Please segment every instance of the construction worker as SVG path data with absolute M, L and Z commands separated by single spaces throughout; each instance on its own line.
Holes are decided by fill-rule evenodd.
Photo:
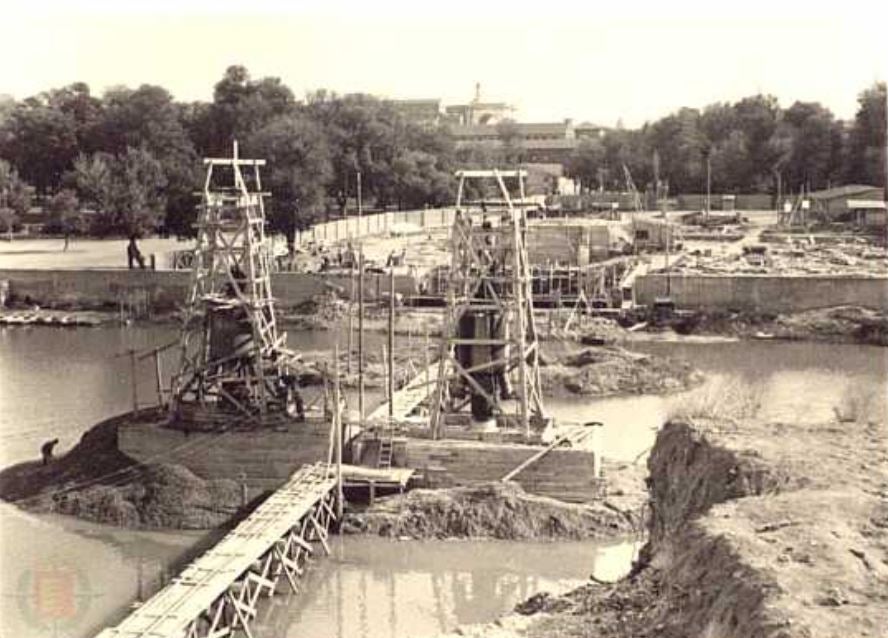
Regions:
M 53 459 L 53 450 L 55 446 L 59 443 L 59 439 L 57 438 L 46 442 L 41 446 L 41 450 L 42 460 L 44 466 L 48 465 Z

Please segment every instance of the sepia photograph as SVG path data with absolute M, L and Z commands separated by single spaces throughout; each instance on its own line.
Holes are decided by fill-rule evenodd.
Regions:
M 0 638 L 888 638 L 888 8 L 875 1 L 668 2 L 320 0 L 3 0 L 0 48 Z

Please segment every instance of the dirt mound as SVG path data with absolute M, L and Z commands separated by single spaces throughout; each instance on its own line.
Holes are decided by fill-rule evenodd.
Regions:
M 702 382 L 703 375 L 688 362 L 654 355 L 635 353 L 618 346 L 589 347 L 569 354 L 540 368 L 543 391 L 549 396 L 562 397 L 579 395 L 595 397 L 628 394 L 670 393 L 686 390 Z
M 0 471 L 0 497 L 32 511 L 61 513 L 100 523 L 129 527 L 203 529 L 215 527 L 229 520 L 241 505 L 241 492 L 237 482 L 229 480 L 203 480 L 182 466 L 161 464 L 141 465 L 117 449 L 117 427 L 131 417 L 127 415 L 102 422 L 84 434 L 78 444 L 68 452 L 45 466 L 38 462 L 23 463 Z
M 96 522 L 127 527 L 206 529 L 222 525 L 236 513 L 241 503 L 240 487 L 235 481 L 224 479 L 206 481 L 196 476 L 185 467 L 177 465 L 148 465 L 121 485 L 96 485 L 54 495 L 50 493 L 35 503 L 34 508 L 72 515 Z
M 0 499 L 11 501 L 31 497 L 47 489 L 53 489 L 69 484 L 77 484 L 97 480 L 109 475 L 112 480 L 135 465 L 135 461 L 118 450 L 117 443 L 117 427 L 129 418 L 129 415 L 106 420 L 98 424 L 83 434 L 80 441 L 68 452 L 45 466 L 39 461 L 20 463 L 0 471 Z M 142 411 L 141 415 L 150 416 L 149 411 Z
M 342 529 L 347 533 L 370 533 L 388 537 L 433 538 L 488 538 L 516 540 L 581 539 L 610 537 L 630 534 L 635 530 L 637 521 L 632 514 L 604 504 L 576 505 L 525 493 L 518 484 L 497 482 L 468 487 L 459 487 L 443 490 L 415 490 L 407 494 L 383 499 L 363 512 L 347 514 Z

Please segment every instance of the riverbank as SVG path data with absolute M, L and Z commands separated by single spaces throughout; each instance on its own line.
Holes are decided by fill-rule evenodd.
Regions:
M 648 463 L 651 506 L 649 541 L 632 576 L 613 584 L 592 582 L 561 597 L 538 595 L 516 608 L 526 618 L 509 617 L 496 625 L 465 628 L 459 635 L 527 636 L 594 636 L 623 638 L 719 636 L 723 638 L 782 637 L 883 636 L 888 620 L 885 592 L 888 585 L 888 453 L 884 446 L 888 430 L 884 402 L 830 422 L 769 422 L 751 417 L 738 422 L 692 418 L 670 422 L 660 432 Z
M 701 312 L 693 314 L 675 328 L 684 334 L 717 335 L 748 339 L 808 340 L 835 343 L 852 343 L 866 345 L 888 346 L 888 313 L 860 306 L 837 306 L 793 313 L 721 312 Z

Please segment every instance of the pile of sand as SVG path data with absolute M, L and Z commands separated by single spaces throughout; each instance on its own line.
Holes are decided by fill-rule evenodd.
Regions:
M 606 538 L 631 534 L 637 527 L 636 515 L 604 503 L 585 505 L 569 504 L 553 499 L 528 494 L 516 483 L 493 482 L 475 486 L 435 490 L 418 489 L 406 494 L 383 499 L 364 511 L 346 515 L 343 524 L 344 533 L 367 533 L 390 537 L 407 537 L 416 539 L 439 538 L 491 538 L 509 540 L 541 540 Z
M 579 395 L 597 397 L 624 394 L 656 394 L 683 391 L 702 383 L 703 375 L 688 362 L 655 355 L 635 353 L 618 346 L 589 347 L 564 356 L 541 368 L 542 389 L 547 396 L 562 397 Z
M 103 421 L 85 433 L 78 444 L 67 453 L 45 465 L 38 461 L 18 464 L 0 471 L 0 498 L 32 511 L 61 513 L 100 523 L 129 527 L 198 529 L 212 528 L 227 522 L 242 506 L 241 487 L 233 480 L 203 480 L 182 466 L 163 464 L 141 465 L 117 449 L 117 427 L 129 417 L 124 416 Z

